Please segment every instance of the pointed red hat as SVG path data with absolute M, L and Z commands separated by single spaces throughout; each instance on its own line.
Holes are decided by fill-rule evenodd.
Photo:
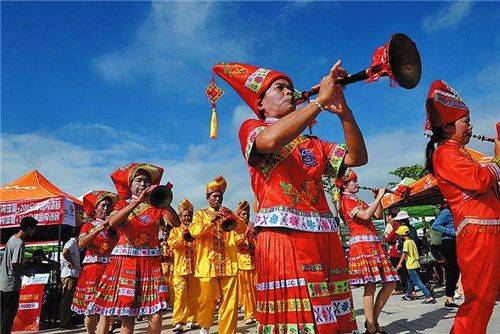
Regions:
M 258 101 L 261 96 L 275 80 L 282 78 L 287 80 L 293 84 L 293 82 L 289 76 L 281 72 L 246 64 L 238 63 L 229 63 L 226 62 L 213 65 L 213 73 L 215 73 L 227 82 L 241 97 L 260 119 L 262 116 L 258 109 Z M 212 107 L 211 138 L 217 138 L 216 103 L 224 93 L 215 83 L 215 78 L 212 76 L 212 80 L 205 90 Z
M 132 195 L 130 187 L 134 178 L 139 170 L 143 170 L 150 176 L 152 185 L 159 185 L 164 169 L 161 167 L 146 163 L 131 163 L 131 164 L 123 166 L 118 169 L 112 173 L 111 178 L 114 184 L 121 199 L 129 199 Z
M 457 120 L 470 114 L 469 111 L 463 100 L 456 91 L 443 80 L 437 80 L 432 83 L 430 88 L 426 102 L 427 121 L 426 122 L 426 130 L 430 130 L 430 127 L 440 126 Z
M 84 212 L 85 216 L 92 218 L 95 216 L 95 209 L 99 203 L 106 198 L 112 201 L 112 205 L 118 200 L 118 196 L 114 193 L 102 190 L 97 190 L 91 192 L 87 194 L 83 197 L 83 202 Z

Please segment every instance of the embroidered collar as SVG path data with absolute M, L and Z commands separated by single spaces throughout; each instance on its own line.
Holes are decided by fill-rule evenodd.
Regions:
M 447 140 L 443 141 L 441 145 L 449 145 L 457 147 L 463 147 L 465 146 L 460 143 L 454 140 L 450 139 Z
M 342 195 L 355 199 L 357 199 L 357 196 L 354 194 L 347 192 L 344 191 L 342 194 Z

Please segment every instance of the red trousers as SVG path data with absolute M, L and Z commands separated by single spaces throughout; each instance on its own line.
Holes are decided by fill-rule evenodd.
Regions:
M 470 224 L 462 229 L 457 238 L 457 251 L 458 261 L 462 276 L 461 280 L 463 286 L 465 301 L 460 307 L 458 311 L 452 328 L 450 333 L 457 334 L 471 333 L 476 334 L 486 333 L 487 327 L 499 292 L 500 282 L 500 225 L 492 225 L 488 226 Z

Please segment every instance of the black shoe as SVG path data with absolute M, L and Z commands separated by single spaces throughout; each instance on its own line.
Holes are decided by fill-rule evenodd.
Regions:
M 432 300 L 425 300 L 421 303 L 424 304 L 436 304 L 436 300 L 434 299 L 430 299 Z
M 445 308 L 448 309 L 457 309 L 459 308 L 459 304 L 458 306 L 457 304 L 453 302 L 451 303 L 446 303 L 445 301 Z

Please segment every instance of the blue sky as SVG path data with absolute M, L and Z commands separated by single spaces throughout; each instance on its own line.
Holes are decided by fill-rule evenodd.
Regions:
M 413 90 L 389 87 L 388 81 L 383 79 L 373 84 L 359 83 L 346 88 L 346 98 L 365 136 L 370 156 L 369 165 L 358 170 L 363 184 L 371 186 L 381 186 L 392 180 L 387 172 L 403 165 L 422 162 L 425 139 L 422 134 L 425 115 L 423 107 L 429 85 L 434 79 L 443 78 L 457 89 L 473 111 L 472 119 L 478 133 L 494 136 L 494 124 L 499 118 L 500 95 L 497 88 L 500 77 L 500 35 L 498 28 L 500 4 L 492 2 L 178 2 L 164 3 L 130 2 L 2 2 L 1 79 L 2 185 L 32 169 L 38 169 L 62 188 L 76 196 L 96 188 L 113 189 L 109 176 L 116 167 L 132 161 L 147 161 L 160 164 L 166 168 L 164 179 L 174 182 L 175 204 L 187 195 L 199 206 L 204 204 L 203 188 L 211 178 L 222 173 L 230 180 L 226 200 L 230 206 L 251 195 L 248 176 L 237 139 L 238 124 L 253 115 L 233 90 L 219 79 L 218 83 L 227 91 L 218 106 L 220 138 L 214 141 L 208 138 L 210 108 L 203 90 L 211 77 L 211 65 L 221 61 L 238 61 L 281 70 L 293 77 L 296 88 L 304 89 L 319 81 L 337 59 L 342 58 L 345 69 L 354 73 L 369 65 L 373 51 L 386 42 L 392 32 L 405 32 L 416 42 L 422 57 L 423 73 L 419 86 Z M 314 132 L 323 139 L 337 141 L 344 140 L 337 117 L 324 112 Z M 471 146 L 491 155 L 492 145 L 472 142 Z

